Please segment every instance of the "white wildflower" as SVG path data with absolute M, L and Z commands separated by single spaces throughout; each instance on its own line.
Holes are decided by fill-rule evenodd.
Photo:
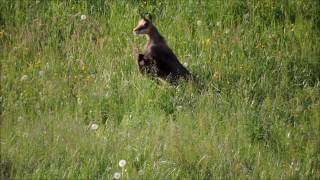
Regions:
M 230 30 L 230 29 L 227 28 L 225 31 L 225 34 L 229 34 Z
M 98 125 L 94 123 L 94 124 L 91 125 L 91 129 L 93 130 L 97 130 L 98 129 Z
M 20 80 L 23 81 L 24 81 L 28 80 L 28 76 L 27 75 L 23 75 Z
M 81 15 L 80 19 L 81 17 L 81 20 L 86 20 L 87 18 L 87 16 L 85 15 Z
M 23 132 L 22 135 L 22 137 L 27 138 L 28 138 L 29 134 L 25 132 Z
M 139 170 L 138 173 L 139 176 L 141 176 L 145 173 L 144 172 L 143 170 Z
M 23 117 L 21 116 L 18 117 L 18 122 L 19 122 L 23 121 Z
M 182 106 L 178 106 L 175 108 L 179 111 L 183 110 L 182 109 Z
M 124 160 L 120 160 L 119 162 L 119 166 L 122 168 L 124 168 L 126 164 L 126 161 Z
M 82 104 L 82 100 L 79 96 L 77 99 L 78 104 L 81 105 Z
M 188 66 L 188 62 L 184 62 L 183 64 L 186 68 Z
M 120 179 L 121 178 L 121 174 L 119 172 L 115 172 L 117 173 L 114 173 L 113 178 L 116 179 Z
M 249 22 L 250 14 L 248 13 L 246 14 L 244 14 L 243 17 L 244 22 L 247 23 Z
M 43 76 L 44 75 L 44 71 L 42 70 L 41 70 L 38 72 L 39 76 Z
M 199 26 L 203 25 L 202 24 L 202 23 L 199 19 L 197 22 L 198 27 Z

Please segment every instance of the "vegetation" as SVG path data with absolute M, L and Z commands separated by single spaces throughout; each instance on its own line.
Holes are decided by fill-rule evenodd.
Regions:
M 0 108 L 1 146 L 0 179 L 110 179 L 114 178 L 129 179 L 318 179 L 320 175 L 320 102 L 320 2 L 316 0 L 209 1 L 185 0 L 167 1 L 135 1 L 69 0 L 65 1 L 25 0 L 0 0 L 0 37 L 1 91 Z M 201 88 L 194 83 L 182 82 L 176 86 L 160 83 L 139 73 L 134 57 L 133 49 L 138 47 L 141 51 L 146 40 L 143 36 L 133 36 L 132 31 L 138 20 L 140 11 L 152 14 L 155 24 L 179 58 L 198 79 Z

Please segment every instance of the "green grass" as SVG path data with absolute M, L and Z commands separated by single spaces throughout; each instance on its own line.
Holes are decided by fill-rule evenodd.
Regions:
M 123 179 L 318 179 L 320 174 L 320 4 L 318 0 L 248 1 L 182 1 L 105 1 L 98 0 L 38 1 L 0 0 L 0 36 L 1 92 L 0 106 L 1 148 L 0 179 L 112 179 L 115 172 L 120 172 Z M 191 83 L 182 83 L 175 87 L 159 83 L 139 73 L 133 54 L 133 47 L 143 48 L 145 37 L 132 35 L 132 30 L 138 20 L 138 12 L 148 12 L 154 15 L 154 22 L 182 63 L 187 62 L 189 70 L 197 76 L 202 85 L 200 89 Z M 117 163 L 123 158 L 128 163 L 122 170 Z M 90 128 L 93 122 L 98 125 L 97 131 Z M 84 20 L 79 19 L 82 14 L 88 17 Z

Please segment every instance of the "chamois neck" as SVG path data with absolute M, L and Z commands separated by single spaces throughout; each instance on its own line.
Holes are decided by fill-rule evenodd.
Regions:
M 166 43 L 164 39 L 158 31 L 156 27 L 152 26 L 148 34 L 146 34 L 148 41 L 148 42 L 153 43 L 164 43 L 164 44 Z

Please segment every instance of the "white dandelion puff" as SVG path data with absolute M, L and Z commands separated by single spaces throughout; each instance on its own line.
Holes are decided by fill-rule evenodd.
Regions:
M 23 117 L 21 116 L 18 117 L 18 122 L 19 122 L 23 121 Z
M 202 24 L 202 23 L 199 19 L 197 22 L 198 27 L 199 26 L 203 25 Z
M 229 34 L 230 30 L 230 29 L 227 28 L 225 31 L 225 34 Z
M 139 170 L 138 173 L 139 177 L 140 176 L 144 175 L 144 171 L 143 170 Z
M 126 163 L 126 161 L 125 160 L 121 160 L 119 161 L 119 165 L 121 168 L 125 167 Z
M 44 75 L 44 71 L 42 70 L 41 70 L 38 72 L 39 76 L 43 76 Z
M 80 104 L 82 104 L 82 100 L 79 96 L 77 99 L 78 104 L 82 105 Z
M 179 111 L 181 111 L 183 107 L 182 106 L 178 106 L 175 108 Z
M 86 20 L 87 18 L 87 16 L 85 15 L 81 15 L 80 19 L 82 20 Z
M 28 80 L 28 76 L 27 75 L 23 75 L 20 80 L 23 81 L 24 81 Z
M 98 129 L 98 125 L 94 123 L 94 124 L 91 125 L 91 129 L 93 130 L 97 130 Z
M 250 14 L 248 13 L 244 15 L 243 14 L 243 19 L 245 23 L 248 23 L 249 22 Z
M 186 68 L 188 66 L 188 62 L 184 62 L 183 64 Z
M 113 178 L 116 179 L 120 179 L 121 178 L 121 174 L 119 172 L 115 172 L 117 173 L 114 173 Z

